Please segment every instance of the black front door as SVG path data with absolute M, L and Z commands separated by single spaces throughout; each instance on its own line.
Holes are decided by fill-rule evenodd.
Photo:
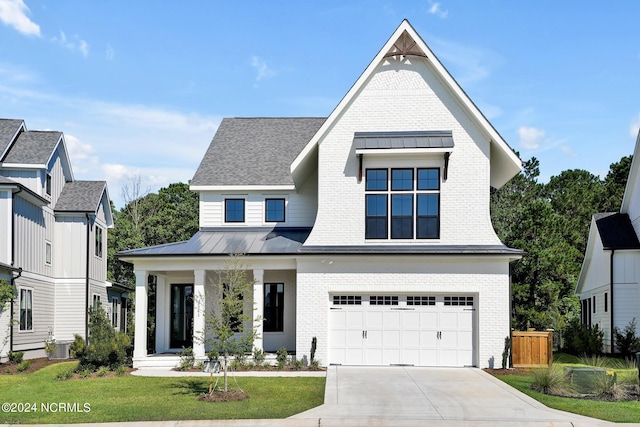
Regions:
M 171 323 L 170 346 L 172 348 L 193 347 L 193 285 L 189 284 L 171 284 Z

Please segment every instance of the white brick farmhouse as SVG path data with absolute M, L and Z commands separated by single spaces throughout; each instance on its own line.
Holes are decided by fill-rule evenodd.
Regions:
M 299 359 L 309 359 L 312 339 L 317 338 L 317 357 L 321 364 L 455 366 L 485 367 L 500 363 L 505 337 L 510 335 L 510 262 L 521 258 L 521 251 L 504 246 L 493 231 L 489 209 L 491 187 L 499 188 L 520 171 L 521 162 L 408 22 L 404 20 L 328 118 L 233 118 L 223 120 L 189 186 L 200 195 L 200 231 L 188 241 L 122 252 L 119 257 L 134 264 L 136 279 L 136 324 L 134 366 L 151 365 L 156 355 L 179 351 L 182 346 L 192 345 L 198 358 L 204 358 L 206 348 L 195 336 L 203 329 L 204 317 L 192 300 L 215 298 L 210 290 L 211 277 L 234 251 L 244 253 L 251 264 L 250 277 L 255 280 L 253 295 L 244 296 L 261 338 L 254 345 L 270 352 L 285 347 Z M 156 287 L 155 350 L 147 352 L 147 289 L 150 284 Z
M 616 352 L 616 345 L 613 339 L 615 326 L 622 331 L 635 317 L 637 327 L 636 334 L 640 334 L 640 271 L 640 242 L 638 238 L 640 234 L 640 132 L 638 135 L 620 212 L 597 213 L 592 218 L 585 256 L 575 292 L 581 302 L 581 317 L 582 323 L 589 326 L 596 325 L 604 332 L 603 352 Z

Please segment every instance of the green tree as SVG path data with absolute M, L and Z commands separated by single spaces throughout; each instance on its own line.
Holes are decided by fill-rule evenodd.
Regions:
M 229 368 L 229 362 L 232 357 L 241 355 L 251 350 L 254 341 L 257 336 L 255 329 L 243 327 L 252 321 L 252 316 L 244 311 L 245 305 L 253 305 L 246 302 L 245 297 L 251 296 L 255 280 L 250 280 L 247 275 L 248 264 L 242 254 L 232 254 L 225 264 L 224 268 L 215 272 L 215 277 L 210 283 L 213 296 L 216 302 L 209 311 L 204 308 L 205 318 L 205 331 L 200 331 L 201 339 L 210 350 L 221 359 L 224 371 L 224 392 L 228 392 L 228 384 L 227 375 Z M 195 300 L 195 304 L 203 304 L 202 300 Z

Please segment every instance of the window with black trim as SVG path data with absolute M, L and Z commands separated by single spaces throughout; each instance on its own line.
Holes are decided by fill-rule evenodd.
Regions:
M 367 169 L 365 175 L 365 239 L 436 239 L 440 237 L 440 168 L 393 168 L 391 169 Z
M 604 295 L 604 312 L 608 312 L 608 293 L 605 292 Z
M 103 256 L 103 229 L 100 227 L 96 226 L 95 233 L 95 255 L 100 258 L 104 257 Z
M 225 222 L 245 222 L 245 199 L 225 199 Z
M 285 222 L 285 198 L 272 198 L 265 200 L 265 222 Z
M 45 242 L 45 262 L 47 265 L 51 265 L 52 263 L 52 244 L 49 242 Z
M 47 173 L 46 176 L 46 185 L 45 190 L 47 195 L 50 196 L 51 196 L 52 192 L 52 178 L 51 174 Z
M 284 283 L 264 283 L 264 315 L 263 332 L 284 332 Z
M 19 331 L 33 331 L 33 292 L 31 289 L 27 289 L 21 288 L 19 295 L 20 300 L 19 301 Z

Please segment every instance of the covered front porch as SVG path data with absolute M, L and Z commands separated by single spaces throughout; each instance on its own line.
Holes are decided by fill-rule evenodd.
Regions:
M 220 296 L 216 288 L 217 272 L 227 267 L 224 259 L 198 260 L 199 265 L 189 270 L 154 269 L 150 264 L 147 269 L 136 269 L 135 326 L 133 368 L 150 367 L 175 367 L 179 361 L 178 354 L 185 348 L 192 347 L 196 360 L 204 360 L 209 349 L 205 342 L 212 336 L 207 327 L 207 318 L 215 308 Z M 257 337 L 254 341 L 253 348 L 272 353 L 283 347 L 290 352 L 295 352 L 296 344 L 296 279 L 295 260 L 273 260 L 249 261 L 251 265 L 246 271 L 246 280 L 252 284 L 252 290 L 243 296 L 244 304 L 244 314 L 250 316 L 251 320 L 243 324 L 243 330 L 255 330 Z

